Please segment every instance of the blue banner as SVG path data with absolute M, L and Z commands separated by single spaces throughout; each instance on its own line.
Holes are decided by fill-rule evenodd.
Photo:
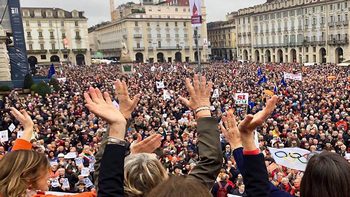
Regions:
M 10 59 L 11 69 L 11 76 L 12 80 L 23 80 L 25 76 L 29 71 L 29 69 L 27 57 L 26 47 L 24 35 L 24 31 L 20 6 L 20 0 L 8 0 L 8 8 L 11 25 L 12 32 L 13 36 L 12 41 L 13 39 L 13 46 L 8 46 L 8 51 Z

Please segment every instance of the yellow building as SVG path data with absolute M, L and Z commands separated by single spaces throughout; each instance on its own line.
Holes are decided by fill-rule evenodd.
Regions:
M 244 9 L 239 10 L 237 18 L 238 23 L 237 34 L 238 58 L 245 60 L 249 60 L 257 62 L 294 62 L 305 63 L 309 62 L 320 63 L 338 63 L 350 57 L 349 38 L 349 0 L 293 0 L 277 1 L 271 0 L 267 3 Z
M 129 3 L 118 6 L 115 10 L 111 10 L 112 21 L 105 24 L 95 26 L 89 29 L 90 42 L 95 43 L 91 45 L 93 54 L 97 57 L 97 54 L 102 54 L 104 58 L 114 58 L 121 59 L 125 61 L 150 62 L 170 62 L 177 61 L 186 62 L 196 61 L 197 55 L 194 38 L 194 30 L 191 24 L 190 8 L 186 6 L 169 5 L 168 3 L 158 4 L 139 4 Z M 205 7 L 202 7 L 203 20 L 203 24 L 199 31 L 200 38 L 199 43 L 201 53 L 201 60 L 205 62 L 208 58 L 206 16 Z
M 208 38 L 210 45 L 212 59 L 223 59 L 232 60 L 237 59 L 237 55 L 236 34 L 236 27 L 235 18 L 234 18 L 237 14 L 237 12 L 233 12 L 226 16 L 227 20 L 226 21 L 222 21 L 212 22 L 207 24 L 208 34 Z

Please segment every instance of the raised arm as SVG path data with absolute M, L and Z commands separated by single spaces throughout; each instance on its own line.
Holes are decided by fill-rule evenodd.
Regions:
M 33 134 L 33 128 L 34 124 L 31 118 L 25 110 L 23 109 L 19 111 L 16 109 L 12 107 L 11 108 L 11 114 L 20 122 L 24 129 L 23 131 L 23 135 L 18 139 L 16 140 L 14 145 L 12 149 L 12 151 L 19 150 L 30 150 L 32 149 L 32 145 L 30 142 L 31 139 Z
M 187 178 L 192 178 L 197 180 L 205 185 L 209 189 L 213 188 L 214 183 L 219 172 L 222 164 L 222 152 L 221 152 L 219 135 L 218 126 L 218 121 L 214 118 L 211 117 L 210 106 L 210 99 L 212 87 L 212 82 L 207 83 L 204 75 L 200 81 L 198 75 L 195 75 L 193 85 L 191 83 L 191 79 L 186 79 L 186 86 L 190 95 L 190 100 L 189 100 L 180 96 L 180 100 L 188 107 L 195 112 L 196 117 L 197 121 L 198 143 L 199 161 Z

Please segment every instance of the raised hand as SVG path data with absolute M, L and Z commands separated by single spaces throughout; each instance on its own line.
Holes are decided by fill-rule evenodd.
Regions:
M 227 113 L 227 115 L 222 118 L 224 125 L 220 124 L 221 131 L 233 150 L 238 148 L 241 147 L 242 147 L 242 143 L 240 134 L 239 130 L 237 126 L 236 118 L 233 114 L 233 110 L 229 110 Z
M 115 95 L 118 99 L 119 101 L 120 111 L 126 119 L 127 119 L 131 118 L 131 114 L 134 110 L 138 103 L 140 99 L 140 94 L 135 95 L 134 99 L 132 100 L 129 95 L 128 90 L 128 88 L 125 81 L 121 82 L 122 81 L 118 80 L 114 82 L 115 89 L 116 91 Z
M 29 141 L 31 140 L 33 133 L 33 128 L 34 124 L 31 118 L 25 110 L 23 109 L 19 111 L 16 109 L 12 107 L 9 109 L 11 110 L 10 113 L 20 122 L 23 127 L 24 128 L 22 137 L 20 138 Z
M 108 93 L 106 91 L 102 96 L 102 94 L 99 89 L 91 87 L 90 87 L 88 93 L 84 93 L 84 97 L 86 101 L 85 105 L 91 112 L 100 117 L 106 121 L 110 124 L 110 136 L 114 137 L 118 137 L 120 139 L 124 139 L 125 132 L 126 120 L 119 110 L 114 106 Z
M 240 132 L 242 139 L 242 143 L 244 147 L 244 148 L 251 149 L 256 149 L 253 138 L 254 134 L 254 130 L 259 126 L 261 126 L 272 113 L 276 107 L 276 105 L 278 101 L 278 97 L 276 95 L 267 101 L 266 106 L 264 109 L 254 115 L 247 115 L 243 121 L 239 124 L 238 128 Z
M 210 105 L 210 99 L 212 87 L 213 86 L 212 82 L 207 82 L 205 77 L 203 76 L 201 77 L 201 81 L 199 81 L 199 77 L 196 73 L 194 76 L 193 86 L 191 83 L 191 80 L 188 78 L 186 78 L 186 86 L 190 96 L 190 100 L 187 99 L 181 96 L 179 98 L 186 106 L 192 110 L 195 110 L 201 107 L 206 107 L 209 109 Z M 207 110 L 205 113 L 197 113 L 197 118 L 203 115 L 204 116 L 210 116 L 210 110 Z
M 132 144 L 130 148 L 131 154 L 144 153 L 152 153 L 161 145 L 162 137 L 160 134 L 154 134 L 143 140 L 142 141 L 139 137 L 135 144 Z

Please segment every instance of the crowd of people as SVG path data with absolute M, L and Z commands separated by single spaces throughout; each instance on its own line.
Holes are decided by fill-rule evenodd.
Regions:
M 240 148 L 249 148 L 249 140 L 250 130 L 256 130 L 258 134 L 259 149 L 263 154 L 267 168 L 268 186 L 292 196 L 300 196 L 301 188 L 304 172 L 284 167 L 275 163 L 267 147 L 298 147 L 317 153 L 324 151 L 333 152 L 350 161 L 350 131 L 349 127 L 350 115 L 349 93 L 350 87 L 349 69 L 332 65 L 312 67 L 304 67 L 294 64 L 268 64 L 229 62 L 215 62 L 204 66 L 202 73 L 211 84 L 200 90 L 194 81 L 194 88 L 186 78 L 192 79 L 197 71 L 195 66 L 180 63 L 148 64 L 134 64 L 133 73 L 123 73 L 119 66 L 98 65 L 82 67 L 61 67 L 55 77 L 60 79 L 60 90 L 44 97 L 36 94 L 20 95 L 15 91 L 0 100 L 0 130 L 8 130 L 8 140 L 0 142 L 0 158 L 13 151 L 17 139 L 26 135 L 24 124 L 9 111 L 10 107 L 26 110 L 32 120 L 34 131 L 31 136 L 27 137 L 34 151 L 45 154 L 48 159 L 49 177 L 49 191 L 77 193 L 93 191 L 106 192 L 110 184 L 105 184 L 109 173 L 102 166 L 118 161 L 110 161 L 106 158 L 107 150 L 112 151 L 109 145 L 111 135 L 121 135 L 113 130 L 113 122 L 104 115 L 112 104 L 116 110 L 110 113 L 120 112 L 127 121 L 122 138 L 126 140 L 127 150 L 117 152 L 125 152 L 124 175 L 124 191 L 127 196 L 139 196 L 166 193 L 156 186 L 162 181 L 170 185 L 180 185 L 177 181 L 167 177 L 190 177 L 203 183 L 204 187 L 211 190 L 211 196 L 223 196 L 230 194 L 241 196 L 251 196 L 251 184 L 245 180 L 253 176 L 246 170 L 247 162 L 240 162 L 243 152 Z M 253 129 L 243 127 L 248 114 L 260 114 L 271 96 L 275 106 Z M 94 97 L 100 92 L 110 92 L 111 102 L 104 112 L 95 108 L 103 101 L 95 102 Z M 208 102 L 194 106 L 195 99 L 193 91 L 207 93 L 207 89 L 212 91 L 207 95 Z M 235 93 L 249 93 L 249 105 L 237 105 L 235 101 Z M 249 130 L 249 135 L 239 137 L 237 133 L 232 137 L 229 132 L 237 123 L 232 121 L 235 116 L 240 124 L 237 128 L 242 133 Z M 283 72 L 294 73 L 302 73 L 302 81 L 287 80 L 283 78 Z M 147 174 L 148 166 L 135 167 L 136 162 L 157 166 L 152 176 Z M 217 134 L 218 152 L 213 131 L 205 140 L 207 129 L 212 130 L 220 130 Z M 215 117 L 218 119 L 202 121 L 197 113 L 206 113 L 209 107 L 209 115 L 205 114 L 202 118 Z M 99 98 L 107 101 L 109 96 L 101 94 Z M 350 188 L 350 183 L 345 181 L 343 186 Z M 147 153 L 157 153 L 153 159 Z M 155 181 L 152 177 L 155 173 L 159 178 Z M 181 180 L 191 185 L 192 181 Z M 208 161 L 213 161 L 209 166 Z

